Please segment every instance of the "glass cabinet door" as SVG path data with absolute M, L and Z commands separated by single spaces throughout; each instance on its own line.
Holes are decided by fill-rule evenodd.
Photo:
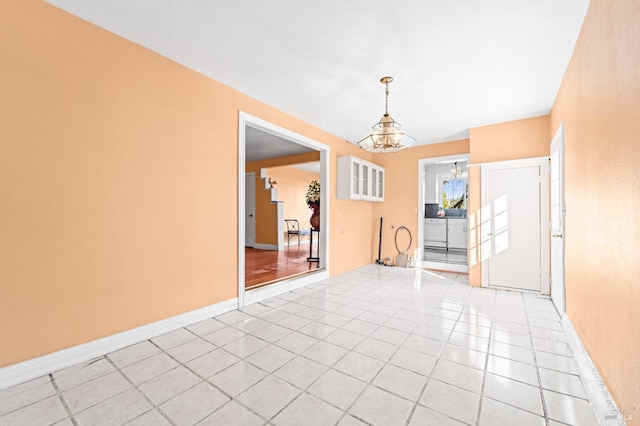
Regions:
M 369 166 L 363 163 L 362 168 L 362 193 L 365 198 L 369 195 Z
M 371 188 L 371 194 L 373 198 L 377 198 L 378 188 L 378 171 L 376 168 L 372 168 L 372 172 L 371 177 L 372 175 Z
M 355 195 L 360 195 L 360 164 L 356 162 L 353 162 L 352 165 L 353 169 L 352 178 L 352 193 Z

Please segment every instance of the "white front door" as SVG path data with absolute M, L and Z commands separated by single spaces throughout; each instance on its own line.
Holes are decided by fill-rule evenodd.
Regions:
M 541 292 L 547 291 L 547 281 L 543 276 L 543 264 L 549 265 L 543 258 L 543 252 L 548 253 L 542 246 L 544 241 L 549 241 L 542 234 L 543 217 L 549 217 L 544 214 L 541 201 L 542 173 L 545 166 L 525 163 L 510 162 L 503 165 L 498 164 L 491 167 L 483 167 L 483 206 L 481 212 L 481 224 L 483 271 L 483 285 Z
M 245 247 L 254 247 L 255 243 L 255 172 L 245 173 Z
M 562 313 L 566 312 L 565 292 L 564 261 L 565 240 L 564 235 L 565 204 L 564 201 L 564 127 L 562 123 L 556 133 L 551 143 L 551 173 L 550 177 L 551 181 L 551 281 L 551 297 L 558 311 Z

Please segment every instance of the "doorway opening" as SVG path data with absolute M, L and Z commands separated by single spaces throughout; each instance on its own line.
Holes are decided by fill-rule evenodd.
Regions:
M 468 154 L 423 159 L 419 160 L 418 211 L 418 234 L 419 238 L 418 251 L 416 255 L 420 267 L 453 272 L 468 273 L 468 228 L 467 207 L 469 202 L 468 159 Z M 451 169 L 454 164 L 459 165 L 461 172 L 456 176 L 451 175 Z
M 328 169 L 329 147 L 323 144 L 241 111 L 239 115 L 238 145 L 238 302 L 240 307 L 292 290 L 328 277 L 328 201 L 329 176 Z M 314 232 L 313 244 L 294 244 L 285 245 L 285 222 L 283 201 L 279 200 L 277 179 L 268 176 L 269 172 L 276 170 L 279 166 L 304 167 L 295 161 L 304 162 L 307 168 L 314 162 L 317 178 L 321 188 L 328 188 L 320 193 L 320 228 L 324 232 Z M 283 264 L 284 273 L 267 274 L 262 282 L 254 280 L 249 283 L 251 288 L 247 288 L 247 268 L 252 268 L 252 274 L 258 268 L 280 270 L 279 264 Z M 287 270 L 288 266 L 296 266 L 297 270 Z M 316 160 L 307 162 L 308 154 Z M 312 257 L 315 262 L 309 263 L 306 257 Z M 250 191 L 255 191 L 258 196 L 252 196 Z M 314 249 L 313 257 L 307 252 Z

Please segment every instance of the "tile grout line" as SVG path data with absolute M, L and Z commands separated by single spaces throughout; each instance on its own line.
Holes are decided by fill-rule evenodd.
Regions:
M 476 414 L 476 421 L 474 425 L 479 426 L 480 422 L 480 418 L 482 411 L 484 393 L 488 371 L 488 366 L 493 334 L 495 326 L 495 313 L 498 295 L 498 291 L 494 289 L 494 297 L 492 313 L 491 321 L 491 325 L 489 333 L 488 341 L 487 350 L 485 354 L 485 360 L 483 372 L 483 378 L 480 391 L 480 395 L 478 407 Z
M 178 366 L 168 371 L 181 367 L 183 367 L 202 381 L 192 386 L 173 396 L 163 403 L 171 400 L 181 395 L 199 385 L 199 384 L 204 382 L 210 385 L 225 396 L 229 398 L 229 400 L 214 410 L 198 421 L 198 424 L 215 413 L 232 401 L 240 405 L 256 416 L 269 422 L 266 418 L 253 410 L 244 403 L 222 389 L 195 371 L 172 355 L 165 351 L 153 342 L 152 343 L 168 356 L 178 363 Z M 225 350 L 220 346 L 219 346 L 210 342 L 216 347 L 213 350 L 199 356 L 203 356 L 214 351 L 219 349 L 234 356 L 237 356 Z M 150 401 L 151 403 L 163 417 L 168 418 L 168 417 L 159 406 Z M 232 367 L 242 361 L 244 361 L 244 359 L 237 357 L 240 359 L 217 373 L 213 374 L 215 375 Z M 254 383 L 252 386 L 254 386 L 268 377 L 270 373 L 266 372 L 268 375 Z M 222 323 L 226 326 L 233 327 L 233 325 Z M 234 339 L 232 342 L 244 337 L 244 335 L 238 339 Z M 263 371 L 260 367 L 253 366 Z M 197 336 L 204 340 L 202 336 Z M 176 424 L 174 422 L 170 420 L 172 424 Z M 150 380 L 156 379 L 155 378 L 149 379 Z M 190 360 L 186 362 L 193 361 Z M 199 358 L 197 357 L 193 359 Z
M 50 381 L 55 390 L 57 396 L 64 408 L 70 420 L 74 426 L 79 426 L 75 418 L 73 413 L 69 407 L 61 391 L 58 386 L 52 373 L 47 376 L 49 376 Z
M 277 342 L 294 333 L 297 333 L 319 340 L 309 347 L 321 342 L 337 346 L 346 350 L 347 349 L 343 347 L 324 340 L 325 338 L 334 332 L 343 328 L 338 327 L 326 336 L 322 338 L 308 335 L 297 330 L 291 329 L 287 327 L 281 326 L 274 322 L 267 320 L 270 324 L 285 328 L 291 332 L 279 338 L 272 342 L 258 336 L 256 336 L 250 333 L 245 333 L 264 342 L 268 345 L 272 345 L 282 349 L 294 355 L 293 359 L 289 360 L 272 372 L 262 369 L 261 367 L 254 364 L 244 358 L 240 358 L 240 360 L 215 374 L 217 374 L 230 368 L 240 362 L 243 361 L 248 363 L 254 367 L 266 373 L 267 375 L 253 384 L 248 388 L 242 391 L 240 394 L 244 393 L 252 387 L 263 381 L 268 377 L 271 376 L 279 380 L 281 380 L 297 389 L 301 389 L 300 393 L 271 417 L 268 421 L 269 423 L 283 411 L 304 394 L 317 398 L 343 412 L 343 414 L 340 419 L 346 415 L 348 410 L 344 410 L 341 408 L 336 406 L 332 403 L 307 392 L 307 389 L 323 376 L 327 371 L 332 370 L 334 365 L 347 355 L 348 353 L 353 351 L 353 349 L 349 350 L 331 365 L 327 367 L 325 364 L 320 364 L 328 368 L 325 372 L 308 385 L 307 387 L 303 389 L 292 383 L 275 375 L 274 373 L 286 365 L 294 359 L 300 357 L 316 363 L 317 361 L 306 357 L 301 353 L 296 353 L 277 345 Z M 228 394 L 207 379 L 202 379 L 221 391 L 232 400 L 246 408 L 251 412 L 264 419 L 264 417 L 251 409 L 250 407 L 246 406 L 243 402 Z M 277 308 L 286 304 L 293 303 L 298 304 L 307 308 L 320 309 L 310 305 L 303 305 L 294 301 L 298 299 L 289 300 L 283 298 L 287 303 L 274 308 L 269 308 L 272 310 L 277 310 L 288 314 L 289 316 L 293 315 L 300 316 L 292 313 Z M 300 317 L 311 321 L 311 323 L 318 323 L 320 319 L 333 312 L 335 309 L 331 311 L 325 311 L 326 314 L 316 319 L 312 319 L 304 317 Z M 223 323 L 227 326 L 238 328 L 234 326 L 244 320 L 240 320 L 232 324 Z M 190 369 L 185 364 L 185 368 L 187 368 L 199 377 L 203 377 Z M 341 373 L 358 380 L 361 381 L 361 380 L 345 373 L 335 370 Z M 219 407 L 207 416 L 208 417 L 223 407 Z M 218 349 L 224 350 L 223 346 L 218 346 Z M 333 327 L 329 324 L 321 323 L 321 324 Z M 349 306 L 347 305 L 341 304 L 343 306 Z M 255 318 L 262 319 L 256 316 Z M 354 319 L 353 317 L 349 322 Z M 362 392 L 367 388 L 365 387 Z M 201 338 L 203 336 L 197 336 Z M 253 353 L 259 352 L 260 350 Z M 358 399 L 357 397 L 354 402 Z M 379 326 L 375 329 L 379 328 Z M 253 331 L 259 330 L 257 329 Z
M 525 349 L 530 349 L 534 358 L 534 362 L 532 363 L 516 360 L 499 355 L 489 354 L 494 357 L 528 365 L 535 368 L 537 363 L 536 351 L 534 350 L 533 343 L 528 347 L 497 341 L 495 342 Z M 534 387 L 541 391 L 543 388 L 538 379 L 538 385 L 532 385 L 531 383 L 497 373 L 490 373 L 528 386 Z M 519 407 L 507 402 L 491 397 L 486 396 L 484 397 L 535 415 L 541 417 L 539 413 L 523 408 Z M 551 390 L 551 392 L 560 394 L 579 399 L 585 399 L 567 393 Z M 530 340 L 532 335 L 530 331 L 526 334 L 512 332 L 523 336 L 528 336 Z M 540 351 L 543 352 L 561 356 L 552 352 Z M 502 320 L 510 323 L 512 322 L 507 320 Z M 515 324 L 519 324 L 521 323 L 513 322 Z M 562 370 L 558 372 L 564 373 Z M 527 327 L 529 329 L 528 324 Z
M 420 400 L 423 396 L 425 391 L 432 379 L 432 375 L 436 368 L 440 360 L 445 347 L 449 344 L 449 341 L 454 332 L 456 327 L 460 320 L 464 311 L 464 307 L 463 307 L 454 323 L 445 340 L 439 353 L 429 374 L 427 380 L 422 389 L 407 420 L 406 424 L 408 425 L 412 419 L 418 406 L 420 406 Z M 448 289 L 435 301 L 433 306 L 428 310 L 430 311 L 444 298 Z M 459 419 L 451 418 L 448 414 L 442 413 L 434 409 L 433 411 L 440 413 L 450 419 L 457 421 Z M 465 301 L 465 306 L 466 306 L 471 295 L 471 290 Z M 450 285 L 455 282 L 455 279 L 448 284 Z M 441 317 L 446 319 L 446 317 Z M 448 384 L 454 386 L 456 385 Z
M 550 420 L 548 414 L 541 375 L 537 357 L 537 352 L 531 331 L 531 325 L 527 309 L 527 305 L 525 299 L 524 293 L 522 293 L 521 296 L 527 322 L 527 326 L 529 330 L 529 335 L 534 361 L 537 376 L 542 408 L 543 412 L 543 416 L 546 426 L 549 426 Z
M 160 414 L 164 419 L 168 421 L 170 425 L 176 425 L 173 421 L 160 410 L 158 408 L 140 388 L 127 377 L 115 363 L 114 361 L 110 359 L 109 355 L 106 355 L 105 358 L 116 370 L 136 391 L 140 395 L 150 404 L 152 408 L 143 412 L 139 415 L 127 421 L 127 423 L 146 414 L 147 413 L 154 410 Z M 151 340 L 147 340 L 152 344 L 157 347 Z M 119 394 L 123 393 L 127 391 L 124 391 Z M 110 399 L 117 395 L 114 395 Z M 146 359 L 151 358 L 147 357 Z
M 348 412 L 349 410 L 366 390 L 369 383 L 364 382 L 360 379 L 349 374 L 333 368 L 336 364 L 350 353 L 354 352 L 354 348 L 348 349 L 342 346 L 325 340 L 328 336 L 344 328 L 339 327 L 333 327 L 332 325 L 320 322 L 319 320 L 331 313 L 340 308 L 336 308 L 330 311 L 324 311 L 328 313 L 318 318 L 314 319 L 303 317 L 301 317 L 311 321 L 311 323 L 318 323 L 335 328 L 332 332 L 321 338 L 314 336 L 310 336 L 297 330 L 294 331 L 306 336 L 319 340 L 304 351 L 310 348 L 321 342 L 335 346 L 346 350 L 347 352 L 341 356 L 334 362 L 330 366 L 326 366 L 326 364 L 318 363 L 328 368 L 324 372 L 303 389 L 294 399 L 290 401 L 271 417 L 270 421 L 275 418 L 295 401 L 305 394 L 318 399 L 342 412 L 342 414 L 337 420 L 336 424 L 340 422 L 345 416 L 350 415 L 364 422 L 368 425 L 371 424 Z M 330 402 L 308 392 L 306 391 L 330 370 L 332 370 L 345 375 L 361 382 L 366 383 L 366 385 L 353 401 L 350 406 L 345 409 L 337 406 Z M 298 354 L 294 353 L 295 357 L 276 369 L 272 372 L 267 372 L 269 376 L 270 374 L 277 378 L 284 381 L 288 384 L 293 386 L 297 389 L 302 389 L 286 380 L 280 378 L 274 374 L 276 372 L 297 357 L 301 357 L 313 362 L 318 362 L 314 360 L 304 356 L 303 353 Z M 376 324 L 376 328 L 367 335 L 364 336 L 362 340 L 368 337 L 376 330 L 382 326 L 381 324 Z M 269 342 L 269 343 L 278 347 L 277 342 L 287 336 L 284 336 L 274 342 Z M 357 317 L 351 317 L 351 320 L 345 323 L 345 325 L 357 318 Z M 342 305 L 341 307 L 350 306 L 341 303 L 333 302 L 334 303 Z M 363 314 L 370 311 L 365 309 L 364 312 L 358 315 L 358 317 Z M 296 303 L 294 298 L 293 300 L 288 301 L 288 303 Z M 314 306 L 306 306 L 308 307 L 312 307 L 315 309 L 319 309 Z M 353 333 L 362 336 L 361 334 L 352 332 Z M 285 347 L 281 349 L 288 351 Z M 267 378 L 266 377 L 260 380 L 261 381 Z
M 357 345 L 350 349 L 344 347 L 324 340 L 327 337 L 334 333 L 332 332 L 319 341 L 338 346 L 348 351 L 343 355 L 330 366 L 327 371 L 332 370 L 345 375 L 366 384 L 363 388 L 353 400 L 347 408 L 343 409 L 330 402 L 318 397 L 321 400 L 337 408 L 343 412 L 338 421 L 339 422 L 344 418 L 349 415 L 368 425 L 372 424 L 350 412 L 349 411 L 364 393 L 370 385 L 374 386 L 372 382 L 387 363 L 385 362 L 378 372 L 367 382 L 350 374 L 333 368 L 336 364 L 346 357 L 350 353 L 356 353 L 365 356 L 369 356 L 353 350 L 365 339 L 370 337 L 375 340 L 380 340 L 370 336 L 385 324 L 371 323 L 377 325 L 374 329 L 363 337 L 363 338 Z M 360 316 L 368 312 L 379 313 L 366 308 L 366 310 L 355 317 L 353 317 L 350 321 L 344 324 L 345 325 L 356 319 L 369 323 L 369 321 L 359 319 Z M 320 379 L 327 372 L 325 372 L 310 384 L 305 390 L 305 391 Z M 394 354 L 400 349 L 399 344 L 398 347 L 394 353 Z M 339 330 L 343 330 L 343 328 L 335 327 Z M 361 334 L 353 332 L 352 333 L 362 336 Z M 371 358 L 380 361 L 376 358 L 370 357 Z M 349 304 L 343 306 L 349 306 Z
M 434 304 L 431 309 L 435 308 L 436 307 L 437 301 L 441 300 L 445 296 L 444 292 L 437 300 Z M 464 309 L 462 310 L 461 310 L 456 321 L 457 322 L 459 322 L 462 314 L 464 313 Z M 471 294 L 469 294 L 466 301 L 464 306 L 468 306 L 468 301 L 471 296 Z M 487 351 L 488 352 L 484 355 L 486 356 L 485 362 L 485 366 L 488 360 L 488 356 L 489 352 Z M 454 326 L 451 331 L 449 336 L 450 338 L 451 334 L 455 331 L 455 326 Z M 405 398 L 399 395 L 397 395 L 392 392 L 390 393 L 392 394 L 402 398 L 405 399 Z M 491 339 L 491 335 L 488 341 L 488 345 L 490 345 Z M 494 319 L 492 317 L 492 324 L 490 328 L 493 327 L 493 323 Z M 372 384 L 372 385 L 377 387 L 380 389 L 382 389 L 377 386 Z M 440 356 L 437 356 L 438 360 L 440 359 Z M 495 309 L 495 303 L 494 305 L 494 311 Z M 442 347 L 446 346 L 446 341 L 444 346 Z M 465 348 L 469 350 L 471 349 L 469 348 Z M 384 363 L 388 365 L 388 362 Z M 458 387 L 458 386 L 453 385 L 453 386 Z M 384 390 L 388 392 L 390 391 Z M 497 294 L 497 291 L 496 293 L 493 294 Z M 411 334 L 413 333 L 408 333 Z M 462 389 L 464 388 L 459 388 Z M 524 410 L 527 411 L 529 410 Z M 531 413 L 534 414 L 536 413 Z
M 349 351 L 341 357 L 330 366 L 327 371 L 332 370 L 345 375 L 366 384 L 365 386 L 346 409 L 343 410 L 342 408 L 336 406 L 330 402 L 323 399 L 320 399 L 344 412 L 338 421 L 348 415 L 350 415 L 367 424 L 371 424 L 352 413 L 349 413 L 349 411 L 355 404 L 370 385 L 376 388 L 389 393 L 397 397 L 407 400 L 405 397 L 396 394 L 373 384 L 374 380 L 387 365 L 393 365 L 388 362 L 393 356 L 392 354 L 387 361 L 383 361 L 378 359 L 359 352 L 354 351 L 355 347 L 350 349 L 345 348 L 339 345 L 335 345 Z M 349 353 L 354 353 L 366 356 L 375 360 L 383 362 L 383 365 L 369 381 L 365 382 L 361 379 L 350 374 L 333 368 L 339 361 L 345 357 Z M 388 315 L 367 309 L 356 317 L 352 317 L 350 321 L 344 324 L 343 326 L 356 319 L 365 322 L 369 322 L 364 320 L 360 320 L 359 318 L 363 313 L 369 312 L 378 313 L 389 317 L 387 320 L 394 316 L 392 315 Z M 375 340 L 379 340 L 374 337 L 371 337 L 371 334 L 380 328 L 384 326 L 384 323 L 380 324 L 376 323 L 371 323 L 377 326 L 368 334 L 364 336 L 363 340 L 369 337 Z M 322 375 L 317 378 L 306 388 L 304 392 L 311 386 L 320 379 Z M 401 345 L 397 344 L 393 344 L 398 347 L 394 350 L 394 355 L 399 350 Z M 407 335 L 403 341 L 403 343 L 407 340 L 412 333 L 406 333 Z M 395 331 L 404 332 L 387 326 L 386 328 L 389 328 Z M 395 313 L 402 309 L 402 306 L 396 309 Z M 320 340 L 328 344 L 334 344 L 324 340 Z M 335 327 L 339 330 L 344 330 L 340 327 Z M 406 301 L 403 306 L 410 302 Z M 334 333 L 333 332 L 328 335 L 325 338 Z M 417 328 L 417 324 L 413 329 Z M 342 306 L 349 306 L 348 304 Z M 358 333 L 353 333 L 356 334 L 362 335 Z M 304 356 L 301 353 L 300 356 Z M 411 417 L 411 412 L 409 417 Z M 385 341 L 380 340 L 382 342 Z M 323 375 L 327 373 L 325 372 Z

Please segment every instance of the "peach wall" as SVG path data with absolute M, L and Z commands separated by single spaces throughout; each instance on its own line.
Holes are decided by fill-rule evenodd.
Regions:
M 549 115 L 478 127 L 470 129 L 470 163 L 475 164 L 545 156 L 549 156 Z
M 548 156 L 550 152 L 549 119 L 547 115 L 470 129 L 470 140 L 469 195 L 470 199 L 468 212 L 470 221 L 469 228 L 470 237 L 469 254 L 469 283 L 474 286 L 480 286 L 482 273 L 481 266 L 480 253 L 475 246 L 479 231 L 477 224 L 478 213 L 481 207 L 481 182 L 479 165 L 482 163 Z
M 418 246 L 418 223 L 420 210 L 418 204 L 418 161 L 421 159 L 469 153 L 469 141 L 465 139 L 453 142 L 419 146 L 411 148 L 392 154 L 377 154 L 373 156 L 372 162 L 385 167 L 385 199 L 383 203 L 373 203 L 373 216 L 368 221 L 374 235 L 374 240 L 370 248 L 372 261 L 378 258 L 378 249 L 379 218 L 383 216 L 383 228 L 381 258 L 390 257 L 394 259 L 398 252 L 395 246 L 395 232 L 399 226 L 405 226 L 410 230 L 413 240 L 412 247 L 409 253 L 412 258 Z M 399 235 L 399 244 L 409 243 Z
M 371 225 L 371 220 L 374 202 L 356 201 L 336 198 L 337 190 L 337 175 L 336 170 L 338 157 L 351 155 L 368 161 L 372 161 L 373 154 L 344 141 L 340 146 L 341 150 L 332 156 L 330 165 L 331 169 L 331 180 L 330 184 L 331 202 L 330 210 L 331 232 L 330 250 L 331 256 L 331 271 L 338 274 L 350 270 L 344 267 L 344 260 L 348 259 L 350 263 L 364 265 L 372 262 L 370 252 L 374 237 Z M 340 265 L 333 260 L 342 259 Z
M 551 135 L 561 123 L 565 122 L 566 207 L 566 292 L 567 314 L 620 409 L 632 415 L 631 424 L 640 424 L 640 301 L 640 167 L 640 3 L 634 0 L 606 1 L 592 0 L 571 60 L 551 113 Z
M 314 180 L 320 182 L 320 174 L 303 170 L 290 166 L 282 166 L 268 169 L 268 175 L 278 182 L 277 187 L 278 200 L 283 202 L 283 214 L 285 219 L 297 219 L 301 229 L 310 229 L 309 219 L 313 211 L 306 205 L 306 195 L 310 182 Z M 286 226 L 284 230 L 286 234 Z
M 331 165 L 338 155 L 354 154 L 358 148 L 223 85 L 38 0 L 25 0 L 2 3 L 0 17 L 0 156 L 0 283 L 0 333 L 2 344 L 0 367 L 52 352 L 235 297 L 237 290 L 237 139 L 238 109 L 331 146 Z M 371 224 L 357 228 L 363 217 L 370 218 L 370 207 L 346 208 L 338 200 L 330 207 L 335 227 L 331 231 L 331 275 L 363 265 L 370 259 Z

